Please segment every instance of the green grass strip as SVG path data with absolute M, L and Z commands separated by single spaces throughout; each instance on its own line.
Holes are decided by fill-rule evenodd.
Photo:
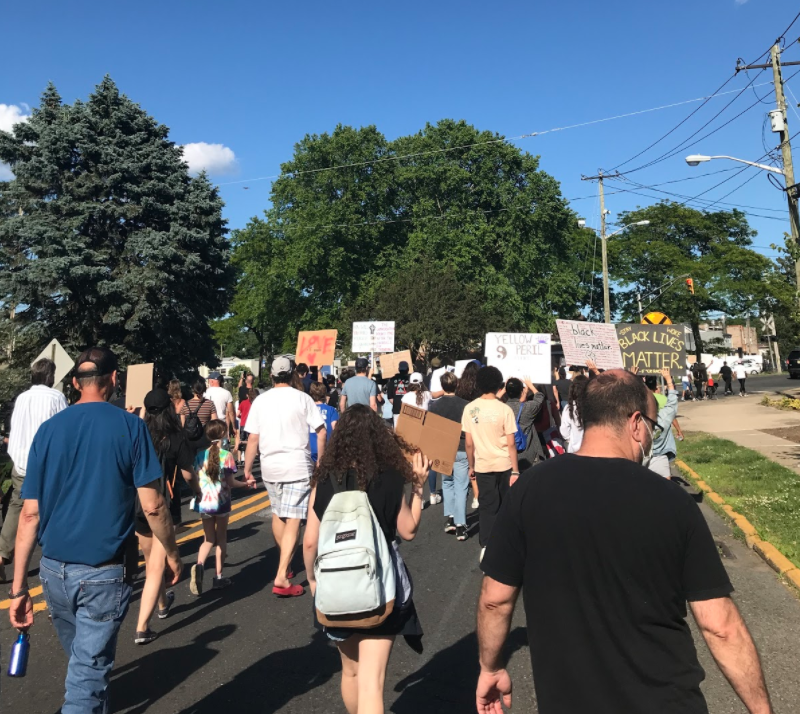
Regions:
M 788 558 L 800 567 L 800 476 L 793 471 L 772 461 L 755 451 L 704 433 L 689 433 L 679 447 L 679 458 L 691 468 L 736 511 L 746 517 L 757 530 L 762 539 L 770 542 Z

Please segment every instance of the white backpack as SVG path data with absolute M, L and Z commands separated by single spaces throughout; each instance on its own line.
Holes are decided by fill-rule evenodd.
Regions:
M 396 574 L 391 551 L 365 492 L 358 490 L 349 490 L 332 475 L 330 479 L 335 493 L 326 509 L 320 524 L 318 553 L 314 567 L 316 583 L 315 605 L 319 622 L 327 627 L 371 628 L 381 624 L 395 608 L 396 586 Z

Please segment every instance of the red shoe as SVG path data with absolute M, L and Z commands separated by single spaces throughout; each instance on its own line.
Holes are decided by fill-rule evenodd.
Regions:
M 286 576 L 288 580 L 292 580 L 295 576 L 294 572 L 290 569 L 287 572 Z
M 272 592 L 277 596 L 286 598 L 302 596 L 306 590 L 300 585 L 291 585 L 287 587 L 283 587 L 273 586 Z

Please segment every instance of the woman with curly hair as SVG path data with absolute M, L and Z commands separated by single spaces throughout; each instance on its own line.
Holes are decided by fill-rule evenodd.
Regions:
M 567 453 L 576 453 L 581 447 L 583 435 L 583 423 L 581 413 L 581 403 L 589 380 L 586 376 L 578 374 L 573 379 L 569 391 L 567 406 L 563 413 L 560 431 L 563 438 L 568 441 Z
M 320 522 L 334 494 L 333 479 L 349 490 L 360 490 L 366 493 L 388 545 L 393 549 L 396 536 L 410 541 L 415 537 L 421 518 L 423 487 L 431 462 L 418 452 L 413 455 L 413 465 L 406 458 L 414 449 L 386 427 L 382 419 L 366 405 L 356 404 L 342 414 L 331 440 L 314 473 L 303 548 L 306 573 L 312 593 L 316 592 L 314 565 L 317 556 Z M 325 628 L 326 635 L 339 647 L 343 667 L 341 689 L 344 704 L 349 714 L 364 712 L 379 714 L 383 712 L 383 686 L 390 653 L 396 636 L 403 635 L 413 648 L 420 651 L 422 631 L 413 602 L 410 596 L 400 607 L 396 607 L 385 621 L 373 629 Z M 410 500 L 406 500 L 404 490 L 407 483 L 412 485 Z

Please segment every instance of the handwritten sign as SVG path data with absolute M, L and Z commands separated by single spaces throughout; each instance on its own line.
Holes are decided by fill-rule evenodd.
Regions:
M 337 330 L 300 331 L 298 335 L 298 344 L 295 360 L 297 364 L 304 363 L 310 366 L 320 366 L 332 364 L 335 353 Z
M 395 323 L 391 321 L 371 321 L 369 322 L 353 322 L 353 328 L 352 353 L 393 353 L 395 348 Z
M 486 356 L 489 365 L 499 368 L 506 380 L 512 377 L 528 378 L 534 383 L 551 383 L 551 338 L 549 334 L 529 333 L 487 333 L 486 338 Z
M 586 365 L 587 360 L 591 360 L 601 369 L 612 369 L 624 367 L 615 325 L 611 324 L 564 320 L 556 320 L 558 330 L 567 365 Z
M 684 325 L 658 325 L 618 324 L 616 328 L 625 368 L 636 367 L 639 374 L 658 374 L 662 368 L 668 368 L 673 375 L 679 376 L 684 373 L 686 363 Z

